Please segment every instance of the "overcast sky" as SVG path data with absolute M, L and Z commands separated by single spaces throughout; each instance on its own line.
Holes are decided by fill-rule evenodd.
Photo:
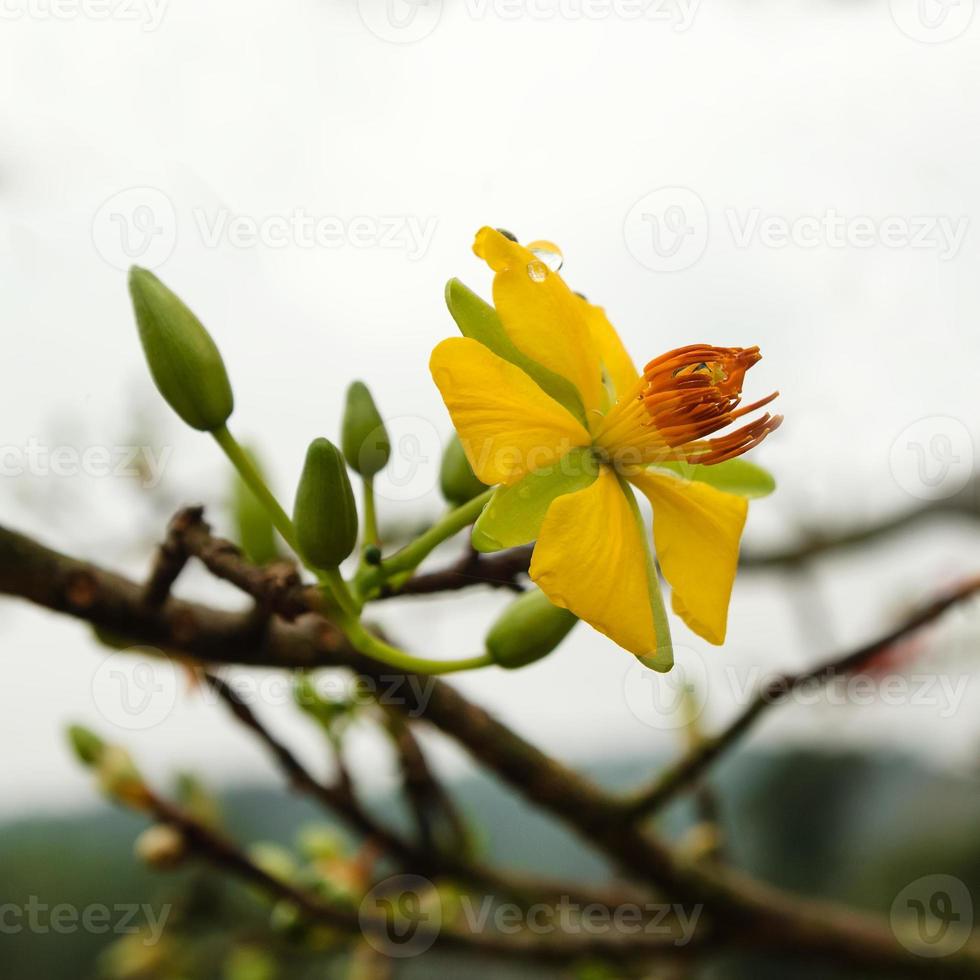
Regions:
M 747 538 L 759 549 L 812 528 L 874 518 L 959 489 L 973 468 L 980 356 L 980 183 L 980 22 L 969 21 L 973 0 L 947 10 L 903 1 L 652 3 L 638 19 L 629 0 L 308 1 L 109 0 L 107 20 L 96 0 L 66 0 L 61 20 L 43 0 L 8 0 L 0 33 L 0 281 L 4 305 L 0 517 L 61 547 L 141 574 L 168 509 L 188 500 L 222 503 L 227 471 L 209 440 L 172 422 L 149 384 L 133 328 L 123 269 L 133 261 L 153 267 L 199 313 L 222 347 L 236 390 L 235 430 L 262 449 L 282 495 L 290 499 L 305 445 L 315 435 L 335 436 L 346 382 L 365 378 L 417 470 L 397 470 L 382 505 L 390 520 L 438 513 L 433 476 L 449 423 L 425 366 L 432 346 L 452 331 L 441 288 L 454 274 L 488 294 L 489 275 L 469 250 L 474 231 L 485 222 L 562 245 L 568 282 L 605 306 L 638 362 L 692 341 L 761 346 L 766 359 L 749 374 L 750 398 L 779 387 L 786 425 L 756 454 L 780 479 L 778 495 L 753 506 Z M 127 742 L 160 773 L 189 763 L 224 780 L 268 777 L 266 761 L 218 711 L 180 689 L 158 725 L 128 733 L 115 724 L 111 667 L 81 626 L 4 601 L 0 610 L 7 679 L 0 691 L 0 734 L 6 745 L 8 809 L 91 795 L 61 744 L 60 726 L 77 717 Z M 960 526 L 928 529 L 855 558 L 821 565 L 810 578 L 746 576 L 736 585 L 728 645 L 716 651 L 677 627 L 680 661 L 709 692 L 706 721 L 723 720 L 754 670 L 796 665 L 872 635 L 917 597 L 975 569 L 980 533 Z M 550 748 L 570 756 L 642 753 L 675 744 L 637 699 L 631 659 L 583 625 L 553 659 L 516 675 L 485 671 L 457 683 Z M 931 657 L 944 657 L 968 688 L 924 706 L 789 706 L 762 727 L 761 738 L 815 738 L 920 749 L 939 742 L 968 758 L 976 743 L 977 692 L 970 653 L 977 618 L 964 612 L 930 636 Z M 386 608 L 385 621 L 403 641 L 434 654 L 472 653 L 502 596 Z M 145 445 L 150 487 L 102 472 L 124 466 L 124 445 Z M 81 474 L 59 475 L 50 452 L 61 446 L 89 456 Z M 316 743 L 286 707 L 269 704 L 269 716 L 309 748 Z M 210 587 L 199 575 L 183 591 Z

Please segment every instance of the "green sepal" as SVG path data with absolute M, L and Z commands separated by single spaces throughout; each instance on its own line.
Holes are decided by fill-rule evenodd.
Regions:
M 487 634 L 485 646 L 496 664 L 507 669 L 516 669 L 537 661 L 551 653 L 564 639 L 579 620 L 570 610 L 554 605 L 540 589 L 535 588 L 526 592 L 507 607 Z
M 598 476 L 599 464 L 589 448 L 578 448 L 572 450 L 556 463 L 532 472 L 513 485 L 498 487 L 476 522 L 472 534 L 472 544 L 479 552 L 490 552 L 527 544 L 537 539 L 548 508 L 557 497 L 582 490 L 591 485 Z
M 446 300 L 448 308 L 463 336 L 476 340 L 505 360 L 520 368 L 534 380 L 543 391 L 562 405 L 588 429 L 584 406 L 576 387 L 567 379 L 545 367 L 520 351 L 507 334 L 495 309 L 457 279 L 451 279 L 446 285 Z
M 631 487 L 622 477 L 618 477 L 621 488 L 626 496 L 643 542 L 646 562 L 647 582 L 655 636 L 659 647 L 654 653 L 636 658 L 646 667 L 660 673 L 667 673 L 674 667 L 674 659 L 670 627 L 663 600 L 659 574 L 650 543 L 650 536 Z
M 342 426 L 341 444 L 345 458 L 352 469 L 366 479 L 373 477 L 387 465 L 391 451 L 390 440 L 382 419 L 369 390 L 363 382 L 355 381 L 348 387 Z
M 303 558 L 316 568 L 327 570 L 336 569 L 352 552 L 357 541 L 358 519 L 356 505 L 345 462 L 340 450 L 325 438 L 318 438 L 311 443 L 297 490 L 294 508 L 294 522 L 298 547 Z
M 775 478 L 762 467 L 743 459 L 731 459 L 714 465 L 693 464 L 683 461 L 672 461 L 655 464 L 651 469 L 662 469 L 684 479 L 704 483 L 720 491 L 748 498 L 760 498 L 770 495 L 776 488 Z
M 232 414 L 234 403 L 230 382 L 219 350 L 208 332 L 184 302 L 150 271 L 135 266 L 130 270 L 129 286 L 142 346 L 153 379 L 160 393 L 185 423 L 198 430 L 212 432 L 221 428 Z

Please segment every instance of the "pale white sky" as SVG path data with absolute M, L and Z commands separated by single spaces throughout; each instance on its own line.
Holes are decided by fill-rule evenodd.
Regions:
M 638 361 L 691 341 L 762 346 L 765 359 L 750 375 L 750 396 L 779 387 L 786 424 L 757 455 L 781 480 L 778 495 L 753 507 L 748 538 L 758 545 L 845 518 L 870 518 L 955 489 L 970 472 L 978 429 L 980 142 L 980 23 L 950 21 L 916 25 L 914 3 L 719 2 L 651 7 L 643 20 L 628 19 L 629 4 L 476 2 L 352 2 L 184 0 L 113 7 L 108 21 L 78 0 L 73 18 L 54 20 L 41 0 L 8 0 L 0 32 L 0 280 L 3 298 L 2 464 L 34 471 L 0 478 L 0 517 L 63 547 L 140 573 L 167 511 L 187 499 L 221 502 L 226 470 L 206 439 L 171 422 L 148 383 L 132 324 L 122 268 L 132 260 L 153 266 L 200 313 L 223 349 L 237 394 L 235 428 L 262 448 L 288 498 L 308 439 L 336 433 L 344 386 L 355 375 L 369 381 L 384 412 L 430 462 L 385 508 L 395 518 L 436 512 L 433 451 L 449 425 L 425 366 L 431 346 L 452 331 L 441 288 L 455 274 L 486 293 L 489 278 L 469 250 L 473 232 L 485 222 L 561 243 L 568 280 L 607 309 Z M 924 589 L 976 569 L 977 531 L 926 531 L 855 560 L 822 566 L 814 584 L 754 576 L 737 584 L 728 646 L 709 650 L 678 627 L 676 641 L 708 664 L 709 718 L 724 718 L 744 678 L 760 665 L 792 665 L 872 634 Z M 0 623 L 8 679 L 0 691 L 0 722 L 13 809 L 90 793 L 60 744 L 60 725 L 76 717 L 111 732 L 102 655 L 78 625 L 3 602 Z M 647 752 L 673 743 L 630 710 L 629 658 L 581 626 L 558 656 L 521 674 L 480 673 L 458 683 L 540 741 L 570 756 Z M 949 718 L 935 705 L 785 708 L 761 734 L 916 747 L 936 741 L 967 758 L 977 742 L 975 683 Z M 124 737 L 161 772 L 189 763 L 227 780 L 268 773 L 259 753 L 212 708 L 183 700 L 162 725 Z M 140 495 L 130 477 L 59 476 L 27 456 L 27 446 L 118 449 L 147 431 L 165 464 L 160 484 Z M 501 598 L 471 597 L 462 612 L 445 600 L 385 610 L 389 628 L 432 653 L 468 652 Z M 969 681 L 975 618 L 965 614 L 935 635 Z M 791 600 L 816 611 L 827 630 L 803 647 Z M 270 713 L 312 747 L 309 732 L 276 705 Z

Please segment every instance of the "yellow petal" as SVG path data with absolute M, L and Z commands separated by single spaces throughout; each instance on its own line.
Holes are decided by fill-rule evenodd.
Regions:
M 480 480 L 489 485 L 513 483 L 528 472 L 555 463 L 573 448 L 590 444 L 590 437 L 584 427 L 560 404 L 545 394 L 528 375 L 475 340 L 467 338 L 450 338 L 435 347 L 430 360 L 430 370 L 451 416 L 470 464 Z
M 617 397 L 627 392 L 639 380 L 639 374 L 617 332 L 608 319 L 603 308 L 581 300 L 594 344 L 601 360 L 604 374 L 609 380 Z
M 493 287 L 494 305 L 508 336 L 523 353 L 572 382 L 578 390 L 587 413 L 600 410 L 602 399 L 601 367 L 581 299 L 572 292 L 558 274 L 552 271 L 527 248 L 510 240 L 492 228 L 484 227 L 476 236 L 474 250 L 495 272 Z
M 533 553 L 530 576 L 554 604 L 568 609 L 626 649 L 643 658 L 660 652 L 650 589 L 650 565 L 642 531 L 630 500 L 613 471 L 604 466 L 595 482 L 586 489 L 558 497 L 549 508 Z M 669 641 L 663 634 L 660 651 Z
M 728 608 L 737 565 L 740 540 L 747 514 L 748 502 L 742 497 L 723 492 L 701 482 L 691 482 L 660 473 L 639 470 L 630 472 L 628 478 L 649 498 L 653 509 L 654 537 L 657 556 L 664 575 L 672 589 L 672 604 L 675 612 L 699 635 L 713 644 L 722 644 L 726 636 Z

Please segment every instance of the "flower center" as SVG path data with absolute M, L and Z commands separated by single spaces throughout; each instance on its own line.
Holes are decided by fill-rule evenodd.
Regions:
M 779 392 L 740 408 L 743 379 L 748 369 L 762 358 L 758 348 L 722 348 L 699 344 L 673 350 L 648 363 L 635 387 L 621 397 L 602 422 L 596 434 L 595 443 L 609 461 L 627 466 L 679 460 L 709 465 L 739 456 L 759 443 L 782 422 L 782 417 L 766 414 L 720 437 L 705 438 L 771 402 Z

